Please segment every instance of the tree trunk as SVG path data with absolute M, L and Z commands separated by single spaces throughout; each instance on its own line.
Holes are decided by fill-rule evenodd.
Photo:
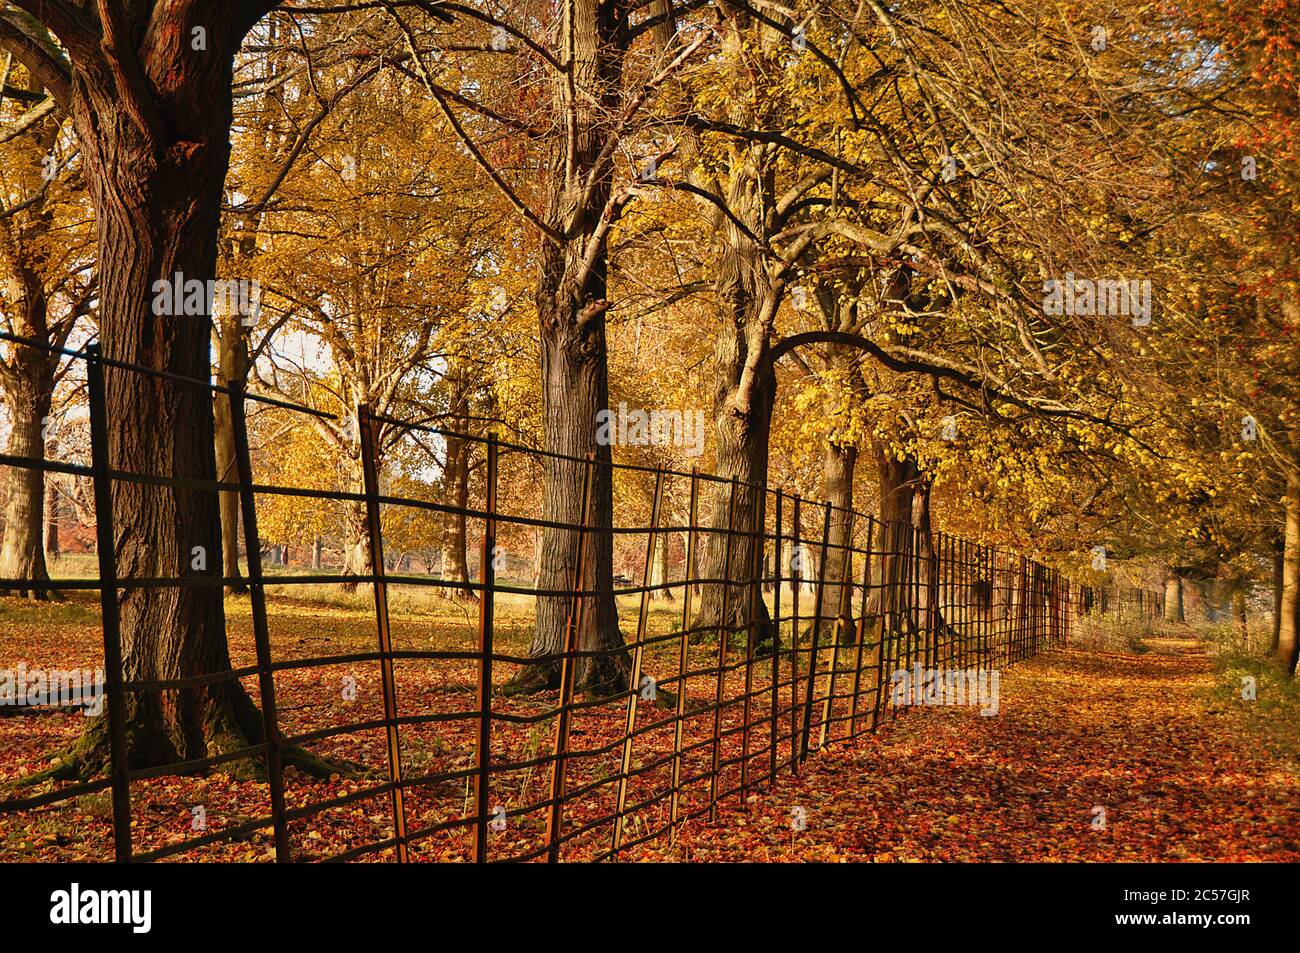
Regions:
M 0 468 L 9 474 L 4 536 L 0 546 L 0 578 L 39 582 L 48 580 L 43 539 L 45 471 L 38 466 L 46 461 L 44 422 L 50 411 L 59 356 L 36 347 L 11 342 L 12 361 L 0 364 L 0 393 L 9 412 L 12 428 L 7 453 L 31 459 L 37 468 Z M 36 194 L 28 223 L 19 218 L 0 219 L 0 263 L 4 270 L 6 309 L 15 334 L 61 347 L 75 317 L 52 323 L 41 264 L 59 243 L 50 244 L 49 230 L 54 216 L 43 208 L 41 194 Z M 59 124 L 47 123 L 32 133 L 41 148 L 52 148 Z M 58 596 L 56 592 L 35 587 L 15 591 L 18 596 L 42 600 Z M 32 82 L 32 91 L 43 91 L 40 82 Z
M 222 539 L 222 572 L 227 579 L 236 581 L 227 584 L 226 591 L 232 593 L 248 592 L 241 576 L 239 559 L 240 543 L 240 504 L 238 491 L 220 491 L 219 499 Z M 225 386 L 245 383 L 249 360 L 245 335 L 237 313 L 222 316 L 220 333 L 217 340 L 218 352 L 218 382 Z M 218 479 L 222 482 L 233 482 L 237 479 L 235 438 L 228 395 L 221 393 L 214 393 L 215 421 L 215 441 Z
M 47 560 L 54 560 L 59 558 L 61 554 L 61 547 L 59 531 L 60 501 L 58 485 L 53 479 L 47 479 L 45 488 L 46 496 L 46 508 L 45 551 Z
M 314 538 L 312 549 L 312 560 L 311 567 L 314 571 L 322 569 L 323 546 L 323 540 L 318 536 Z
M 907 585 L 909 560 L 902 548 L 911 546 L 912 517 L 920 472 L 915 460 L 908 456 L 900 460 L 896 452 L 882 441 L 876 441 L 874 447 L 877 469 L 879 504 L 879 520 L 875 548 L 879 555 L 879 570 L 872 577 L 886 582 L 870 594 L 867 615 L 872 616 L 891 609 L 891 596 L 893 610 L 899 618 L 911 618 L 912 591 Z
M 715 350 L 714 414 L 716 433 L 716 474 L 729 482 L 716 483 L 704 538 L 702 572 L 705 579 L 728 579 L 728 583 L 703 584 L 699 611 L 692 626 L 699 630 L 724 626 L 740 636 L 753 630 L 754 644 L 762 649 L 772 644 L 772 625 L 764 600 L 750 597 L 748 582 L 757 572 L 756 557 L 761 560 L 761 545 L 750 535 L 756 526 L 767 476 L 771 419 L 777 382 L 768 355 L 768 334 L 760 315 L 765 312 L 752 279 L 760 268 L 757 250 L 734 235 L 720 258 L 715 294 L 722 310 L 721 327 Z M 727 570 L 727 531 L 729 519 L 733 521 L 729 577 Z M 731 502 L 732 480 L 737 481 L 734 509 Z M 724 619 L 724 601 L 729 611 Z
M 852 545 L 850 513 L 854 503 L 853 482 L 858 451 L 856 447 L 829 442 L 824 449 L 824 489 L 826 498 L 832 506 L 829 543 L 825 559 L 825 575 L 819 582 L 824 587 L 822 627 L 825 634 L 833 633 L 838 618 L 841 628 L 839 641 L 852 641 L 856 635 L 852 620 L 852 600 L 854 585 L 851 554 L 844 548 Z
M 1183 588 L 1182 579 L 1171 571 L 1166 574 L 1165 583 L 1165 600 L 1163 621 L 1167 623 L 1180 623 L 1184 621 Z
M 1284 535 L 1274 540 L 1273 555 L 1273 612 L 1271 626 L 1271 639 L 1269 647 L 1269 655 L 1276 655 L 1279 645 L 1284 589 Z
M 372 568 L 368 536 L 368 517 L 365 501 L 353 501 L 344 504 L 344 519 L 343 560 L 342 575 L 362 577 L 372 575 Z M 359 586 L 356 581 L 348 580 L 339 584 L 343 592 L 355 592 Z M 353 492 L 364 493 L 364 485 L 359 476 L 354 483 Z
M 148 95 L 132 95 L 129 108 L 109 68 L 92 60 L 94 68 L 79 70 L 73 86 L 73 117 L 98 227 L 100 329 L 105 357 L 203 381 L 209 377 L 210 322 L 208 316 L 154 313 L 155 281 L 214 279 L 218 219 L 229 154 L 233 48 L 250 24 L 234 25 L 225 10 L 206 10 L 207 53 L 195 56 L 187 40 L 197 15 L 189 6 L 158 7 L 146 35 L 142 25 L 126 37 L 145 37 L 141 51 L 123 49 L 130 68 L 142 69 Z M 211 482 L 216 477 L 213 407 L 207 388 L 182 385 L 111 366 L 105 368 L 109 465 L 116 470 Z M 217 584 L 174 587 L 130 587 L 119 593 L 124 676 L 127 681 L 175 680 L 230 670 L 222 597 Z M 121 578 L 207 575 L 215 578 L 220 568 L 221 528 L 217 494 L 208 489 L 158 487 L 123 481 L 114 485 L 114 544 Z M 262 738 L 261 719 L 239 682 L 227 680 L 176 690 L 128 693 L 124 698 L 129 763 L 137 767 L 197 758 L 241 748 Z M 107 718 L 93 719 L 72 762 L 83 776 L 103 767 L 107 759 Z M 195 546 L 208 553 L 207 570 L 191 569 Z
M 367 507 L 364 499 L 343 503 L 342 575 L 362 577 L 373 575 L 369 537 L 369 527 Z M 349 420 L 344 430 L 344 466 L 349 472 L 347 477 L 350 493 L 365 494 L 365 467 L 360 436 L 362 423 L 359 418 Z M 374 465 L 377 474 L 382 472 L 382 461 L 378 454 L 382 443 L 376 431 L 374 443 L 376 458 Z M 340 591 L 352 593 L 359 589 L 356 581 L 348 580 L 340 583 Z
M 698 565 L 699 559 L 698 554 L 698 550 L 692 550 L 689 544 L 690 531 L 688 530 L 683 536 L 683 542 L 684 552 L 688 552 L 691 558 L 687 570 L 687 577 L 690 581 L 693 595 L 698 596 L 701 588 L 698 582 Z
M 1241 629 L 1243 641 L 1248 639 L 1247 597 L 1248 583 L 1243 579 L 1237 579 L 1232 583 L 1231 602 L 1232 621 Z
M 539 274 L 535 295 L 539 326 L 545 450 L 579 460 L 546 457 L 543 466 L 543 519 L 588 528 L 584 550 L 578 529 L 543 528 L 539 589 L 569 590 L 579 578 L 585 592 L 575 646 L 582 652 L 607 651 L 611 654 L 577 657 L 574 685 L 600 695 L 625 690 L 629 667 L 613 594 L 613 512 L 610 442 L 597 440 L 597 414 L 609 406 L 605 315 L 608 305 L 608 223 L 614 170 L 607 147 L 615 130 L 608 118 L 621 110 L 622 67 L 628 41 L 625 3 L 600 0 L 575 0 L 561 7 L 560 59 L 572 65 L 551 82 L 562 134 L 553 135 L 543 187 L 547 202 L 545 220 L 550 233 L 543 236 L 538 254 Z M 555 595 L 537 597 L 536 627 L 528 655 L 535 657 L 564 653 L 572 599 Z M 557 660 L 527 664 L 505 689 L 512 693 L 558 687 L 562 668 Z M 583 514 L 581 500 L 586 455 L 592 455 L 589 511 Z M 586 551 L 580 572 L 579 552 Z
M 914 565 L 918 626 L 923 629 L 927 639 L 927 665 L 938 665 L 937 653 L 940 642 L 945 641 L 943 634 L 947 624 L 938 601 L 939 559 L 933 536 L 931 505 L 931 484 L 930 479 L 922 477 L 915 496 L 916 557 Z
M 608 406 L 604 319 L 580 322 L 576 315 L 552 311 L 542 315 L 542 345 L 545 447 L 550 452 L 580 459 L 592 454 L 594 464 L 547 456 L 544 462 L 543 519 L 572 526 L 576 529 L 543 527 L 538 589 L 546 590 L 582 589 L 596 594 L 586 597 L 576 644 L 580 651 L 615 650 L 624 646 L 613 595 L 613 512 L 610 446 L 596 443 L 596 414 Z M 530 657 L 564 653 L 566 623 L 573 609 L 573 600 L 565 596 L 538 596 L 535 634 L 529 649 Z M 613 693 L 626 688 L 626 660 L 621 652 L 594 658 L 578 658 L 574 683 L 597 693 Z M 559 687 L 559 661 L 528 665 L 513 683 L 512 691 Z M 582 486 L 589 470 L 590 498 L 588 514 L 582 514 Z M 538 295 L 539 310 L 554 299 L 544 291 Z M 580 545 L 579 525 L 588 525 L 585 547 Z M 585 548 L 584 563 L 579 573 L 579 552 Z
M 442 578 L 454 580 L 461 585 L 454 587 L 438 587 L 436 591 L 444 599 L 477 601 L 477 595 L 469 586 L 469 573 L 467 561 L 467 518 L 463 511 L 469 506 L 469 467 L 471 446 L 468 440 L 449 434 L 445 439 L 447 464 L 444 476 L 444 503 L 461 511 L 444 515 L 443 568 Z
M 554 308 L 542 314 L 542 343 L 545 447 L 551 452 L 581 459 L 591 454 L 594 464 L 547 456 L 544 462 L 543 519 L 576 528 L 543 527 L 538 587 L 544 590 L 580 589 L 597 594 L 586 597 L 576 641 L 579 651 L 619 650 L 624 644 L 619 627 L 613 589 L 612 520 L 613 514 L 610 446 L 596 443 L 596 414 L 608 406 L 604 320 L 581 322 L 572 313 L 556 313 Z M 538 596 L 536 629 L 528 652 L 531 657 L 565 652 L 565 629 L 575 601 L 565 596 Z M 598 693 L 613 693 L 626 687 L 626 660 L 620 653 L 593 658 L 579 658 L 575 670 L 575 683 Z M 558 687 L 560 671 L 558 660 L 526 666 L 512 684 L 512 690 L 526 691 Z M 590 478 L 589 512 L 582 513 L 582 486 Z M 538 296 L 539 309 L 554 301 L 545 289 Z M 581 546 L 578 526 L 587 525 L 585 546 Z M 579 553 L 585 549 L 585 559 L 579 572 Z
M 651 586 L 666 586 L 670 581 L 669 556 L 670 535 L 665 533 L 656 534 L 656 551 L 652 569 Z M 659 601 L 675 601 L 675 596 L 671 588 L 655 589 L 652 593 L 652 599 Z
M 0 547 L 0 578 L 35 582 L 49 581 L 43 543 L 44 497 L 44 470 L 23 467 L 10 468 L 3 543 Z M 14 385 L 4 396 L 13 423 L 6 453 L 40 462 L 45 460 L 45 442 L 42 436 L 43 420 L 49 413 L 52 387 L 51 371 L 46 355 L 28 347 L 16 346 L 14 360 L 17 373 Z M 18 596 L 45 600 L 48 591 L 35 586 L 15 591 Z
M 1273 657 L 1287 674 L 1294 676 L 1300 651 L 1300 466 L 1293 463 L 1287 473 L 1282 582 L 1277 646 Z

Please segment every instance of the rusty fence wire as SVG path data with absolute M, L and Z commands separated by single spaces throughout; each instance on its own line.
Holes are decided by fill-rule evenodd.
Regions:
M 335 491 L 258 482 L 267 447 L 250 448 L 249 409 L 309 420 L 332 416 L 291 402 L 108 360 L 94 343 L 74 352 L 3 334 L 12 347 L 38 347 L 84 365 L 89 408 L 89 459 L 79 462 L 0 455 L 0 468 L 39 470 L 87 481 L 93 490 L 98 576 L 41 582 L 40 589 L 96 591 L 100 597 L 105 709 L 112 753 L 105 775 L 0 801 L 0 821 L 108 791 L 117 861 L 157 860 L 270 831 L 276 860 L 386 858 L 397 860 L 547 861 L 634 858 L 638 849 L 669 845 L 682 825 L 744 808 L 751 793 L 793 773 L 815 752 L 877 730 L 916 704 L 985 704 L 989 674 L 1068 640 L 1081 619 L 1108 614 L 1159 615 L 1162 594 L 1125 587 L 1091 588 L 1021 554 L 812 500 L 782 488 L 747 485 L 706 474 L 554 454 L 501 440 L 396 419 L 356 407 L 362 485 Z M 126 589 L 230 585 L 220 565 L 171 579 L 123 577 L 115 558 L 114 494 L 132 482 L 164 492 L 222 491 L 238 494 L 253 647 L 228 668 L 165 681 L 126 679 L 118 598 Z M 106 380 L 108 374 L 145 374 L 165 387 L 205 387 L 230 406 L 236 448 L 233 478 L 197 482 L 116 470 L 108 454 Z M 224 680 L 240 681 L 259 705 L 264 736 L 246 747 L 178 764 L 132 765 L 128 757 L 127 696 L 191 692 Z M 134 840 L 133 789 L 163 775 L 194 775 L 240 759 L 258 763 L 268 802 L 250 818 L 142 849 Z M 367 572 L 267 573 L 258 525 L 259 501 L 274 496 L 350 508 L 364 525 Z M 373 598 L 372 649 L 306 656 L 289 649 L 268 602 L 266 587 L 319 586 L 324 583 L 364 584 Z M 499 540 L 535 538 L 546 531 L 576 534 L 577 548 L 611 545 L 637 566 L 638 579 L 612 575 L 608 590 L 583 577 L 581 555 L 563 589 L 498 577 Z M 478 544 L 477 579 L 464 580 L 405 571 L 384 553 L 384 520 L 407 512 L 472 522 Z M 476 446 L 478 497 L 465 506 L 395 494 L 376 463 L 383 450 L 406 440 L 427 450 L 454 439 Z M 473 592 L 477 617 L 441 643 L 393 624 L 393 593 L 451 588 Z M 340 671 L 360 672 L 379 700 L 357 720 L 311 724 L 301 680 Z M 537 501 L 501 498 L 502 473 L 534 477 L 548 461 L 562 461 L 575 479 L 580 518 L 568 523 L 539 518 Z M 305 840 L 313 818 L 380 804 L 383 833 L 323 858 Z M 357 790 L 316 800 L 312 780 L 286 766 L 296 752 L 321 751 L 329 759 L 355 741 L 354 775 L 368 783 Z M 543 599 L 563 602 L 565 643 L 554 653 L 529 652 L 530 619 Z M 622 639 L 601 647 L 579 645 L 585 615 L 603 598 L 616 600 Z M 617 499 L 641 486 L 647 505 L 616 506 L 612 528 L 594 520 L 593 485 L 600 468 L 609 468 Z M 520 665 L 559 665 L 556 688 L 520 695 L 506 689 Z M 608 691 L 582 691 L 577 669 L 598 659 L 610 660 L 621 678 Z M 0 591 L 32 590 L 32 580 L 0 580 Z M 709 550 L 721 575 L 702 576 Z M 676 547 L 676 560 L 657 560 L 658 547 Z

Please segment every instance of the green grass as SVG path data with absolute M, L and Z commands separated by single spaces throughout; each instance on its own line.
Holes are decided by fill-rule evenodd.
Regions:
M 99 624 L 100 611 L 97 591 L 66 592 L 63 601 L 48 601 L 44 602 L 10 597 L 0 597 L 0 625 L 41 624 L 49 626 Z
M 1217 681 L 1213 693 L 1213 703 L 1237 714 L 1239 726 L 1253 743 L 1265 749 L 1291 772 L 1300 774 L 1300 739 L 1295 726 L 1300 725 L 1300 681 L 1285 674 L 1276 662 L 1258 652 L 1246 652 L 1237 644 L 1221 644 L 1216 660 Z M 1253 701 L 1245 698 L 1247 679 L 1254 679 L 1255 697 Z

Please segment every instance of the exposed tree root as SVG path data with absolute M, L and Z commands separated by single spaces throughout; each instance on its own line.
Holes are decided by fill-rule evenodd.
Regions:
M 630 666 L 624 653 L 614 656 L 586 660 L 585 671 L 581 671 L 574 689 L 575 694 L 582 692 L 598 697 L 614 695 L 627 690 Z M 561 666 L 558 660 L 524 664 L 516 675 L 497 690 L 497 694 L 508 697 L 560 690 Z
M 261 715 L 248 697 L 241 692 L 232 695 L 230 704 L 221 706 L 203 725 L 201 739 L 188 735 L 181 737 L 147 720 L 129 718 L 126 733 L 127 764 L 134 770 L 188 762 L 240 750 L 260 743 L 264 739 Z M 21 779 L 16 786 L 29 787 L 49 781 L 64 782 L 85 781 L 111 774 L 111 742 L 107 715 L 92 720 L 80 738 L 56 756 L 56 763 L 45 770 Z M 359 776 L 367 770 L 361 765 L 328 760 L 296 745 L 281 749 L 283 767 L 292 767 L 312 777 L 324 780 L 336 775 Z M 239 780 L 267 780 L 266 760 L 262 755 L 227 761 L 199 772 L 219 770 Z

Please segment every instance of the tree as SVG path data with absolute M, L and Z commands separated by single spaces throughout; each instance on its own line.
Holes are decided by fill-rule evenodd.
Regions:
M 550 100 L 520 96 L 513 105 L 470 100 L 446 82 L 420 47 L 421 38 L 393 11 L 389 11 L 405 39 L 407 59 L 465 147 L 538 235 L 535 294 L 542 379 L 543 439 L 543 518 L 550 523 L 542 532 L 538 588 L 565 591 L 579 582 L 592 591 L 574 639 L 582 654 L 575 662 L 575 684 L 600 695 L 626 689 L 627 664 L 613 594 L 612 484 L 610 447 L 597 440 L 597 414 L 608 407 L 606 316 L 608 309 L 608 250 L 611 230 L 634 195 L 628 187 L 615 188 L 615 157 L 651 95 L 704 42 L 705 36 L 680 38 L 632 81 L 626 60 L 631 42 L 647 27 L 630 28 L 631 4 L 572 0 L 561 7 L 554 27 L 520 9 L 519 23 L 471 10 L 461 14 L 488 27 L 489 41 L 469 48 L 504 55 L 519 63 L 509 75 L 540 78 Z M 523 667 L 506 689 L 515 693 L 558 687 L 571 598 L 545 594 L 537 598 L 537 620 L 529 656 L 546 659 Z M 475 127 L 456 118 L 453 103 L 467 109 L 475 122 L 534 140 L 533 160 L 539 213 L 494 165 Z M 588 526 L 590 543 L 579 567 L 582 532 L 560 526 Z M 583 512 L 581 486 L 585 469 L 590 471 L 589 507 Z
M 10 205 L 0 207 L 0 329 L 32 343 L 6 342 L 0 346 L 0 389 L 11 426 L 6 453 L 37 462 L 37 467 L 10 469 L 0 556 L 0 578 L 39 582 L 49 579 L 42 542 L 47 476 L 38 466 L 46 457 L 47 435 L 58 428 L 51 414 L 55 386 L 71 366 L 57 351 L 66 344 L 77 322 L 90 312 L 94 285 L 89 273 L 87 248 L 93 236 L 74 164 L 75 148 L 65 128 L 66 118 L 31 72 L 18 66 L 10 55 L 0 71 L 0 114 L 10 119 L 0 136 L 0 155 L 4 156 L 3 186 Z M 51 592 L 35 586 L 17 593 L 44 600 Z M 47 34 L 39 31 L 40 38 L 52 44 Z M 49 505 L 55 504 L 51 483 Z
M 247 1 L 216 7 L 193 2 L 120 4 L 107 0 L 86 8 L 63 0 L 17 0 L 0 11 L 0 46 L 14 55 L 72 118 L 97 227 L 100 333 L 105 358 L 196 380 L 208 378 L 209 316 L 155 314 L 155 282 L 172 282 L 177 274 L 204 283 L 215 277 L 219 209 L 229 157 L 233 62 L 237 48 L 271 4 Z M 115 366 L 105 368 L 109 465 L 116 470 L 207 482 L 215 479 L 212 405 L 205 387 L 163 385 L 157 378 Z M 133 587 L 116 598 L 121 618 L 124 677 L 129 681 L 186 678 L 230 669 L 220 588 L 200 584 L 173 588 Z M 130 693 L 124 700 L 130 762 L 135 766 L 181 761 L 245 747 L 263 734 L 257 711 L 237 681 L 228 680 L 154 693 Z M 222 542 L 216 493 L 191 486 L 174 489 L 121 481 L 114 487 L 116 554 L 121 575 L 143 577 L 214 575 L 220 560 L 210 559 L 205 570 L 191 569 L 195 546 L 215 556 Z M 89 775 L 106 763 L 108 751 L 106 718 L 95 719 L 61 773 Z M 35 23 L 51 31 L 60 47 L 41 42 Z
M 350 57 L 333 68 L 342 76 L 330 76 L 338 89 L 356 89 L 345 105 L 315 127 L 312 160 L 282 175 L 273 198 L 261 213 L 262 247 L 255 268 L 267 291 L 268 307 L 294 335 L 265 347 L 263 364 L 253 372 L 263 387 L 332 412 L 335 419 L 313 418 L 312 425 L 337 462 L 340 489 L 359 493 L 364 483 L 357 409 L 366 404 L 374 416 L 424 424 L 446 422 L 448 412 L 462 419 L 468 411 L 447 406 L 450 390 L 435 395 L 436 382 L 448 373 L 448 357 L 461 350 L 465 340 L 485 336 L 497 318 L 476 293 L 486 260 L 495 254 L 503 214 L 494 194 L 476 183 L 471 169 L 449 140 L 430 103 L 409 95 L 414 82 L 398 70 L 372 79 L 360 90 L 358 78 L 373 73 L 377 65 Z M 371 571 L 364 503 L 354 502 L 342 506 L 344 575 L 366 576 Z M 410 437 L 405 428 L 380 420 L 375 462 L 381 474 L 396 444 Z

